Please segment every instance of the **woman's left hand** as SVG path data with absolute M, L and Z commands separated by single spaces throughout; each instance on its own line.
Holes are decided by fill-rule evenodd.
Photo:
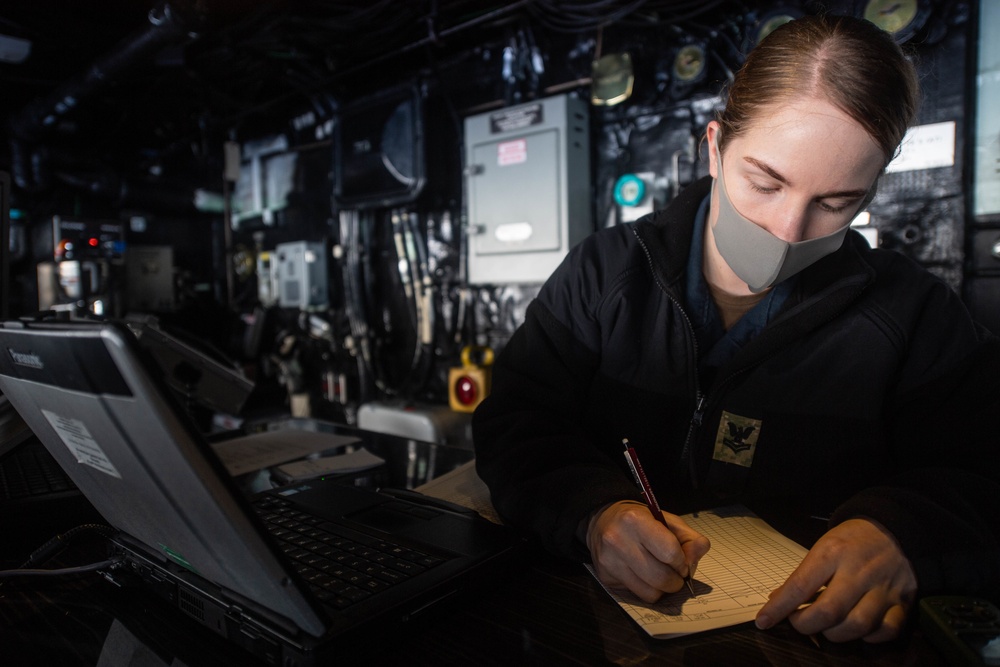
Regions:
M 894 537 L 880 525 L 870 520 L 859 518 L 840 523 L 822 536 L 787 580 L 771 593 L 769 601 L 757 612 L 756 625 L 765 630 L 786 617 L 797 631 L 810 635 L 821 633 L 830 641 L 843 642 L 860 638 L 868 642 L 889 641 L 900 635 L 915 599 L 917 583 L 913 568 Z

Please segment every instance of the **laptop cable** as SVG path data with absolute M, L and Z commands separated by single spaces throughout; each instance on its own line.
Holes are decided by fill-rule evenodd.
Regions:
M 19 568 L 8 570 L 0 570 L 0 586 L 5 579 L 29 576 L 61 576 L 84 573 L 104 569 L 123 561 L 123 558 L 112 558 L 84 565 L 54 569 L 42 569 L 35 567 L 51 559 L 70 545 L 70 543 L 82 535 L 96 533 L 106 538 L 112 537 L 119 532 L 107 525 L 99 524 L 83 524 L 64 533 L 55 536 L 33 552 Z

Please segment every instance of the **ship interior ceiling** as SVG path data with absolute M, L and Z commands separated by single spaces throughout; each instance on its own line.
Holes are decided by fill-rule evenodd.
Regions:
M 998 97 L 996 50 L 986 63 L 980 20 L 997 20 L 988 0 L 769 0 L 542 0 L 286 1 L 247 3 L 217 0 L 63 2 L 37 0 L 0 6 L 0 113 L 4 120 L 0 170 L 10 175 L 8 316 L 121 317 L 138 330 L 164 331 L 191 354 L 216 360 L 254 383 L 244 414 L 272 410 L 378 428 L 409 412 L 409 419 L 428 421 L 435 437 L 467 439 L 467 417 L 489 389 L 489 365 L 515 329 L 542 282 L 574 243 L 597 228 L 626 223 L 663 206 L 707 170 L 703 130 L 721 105 L 723 88 L 754 43 L 790 17 L 827 11 L 863 15 L 893 32 L 917 63 L 924 95 L 911 152 L 885 175 L 860 229 L 875 245 L 902 252 L 946 280 L 986 325 L 1000 330 L 1000 218 L 996 120 L 975 109 Z

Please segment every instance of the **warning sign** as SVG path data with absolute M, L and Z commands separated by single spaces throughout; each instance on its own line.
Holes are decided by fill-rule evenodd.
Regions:
M 498 144 L 498 148 L 497 157 L 499 166 L 506 166 L 523 163 L 527 161 L 527 143 L 526 139 L 516 139 Z
M 535 125 L 543 124 L 544 118 L 543 107 L 541 103 L 533 103 L 499 111 L 490 114 L 490 132 L 494 134 L 517 131 Z

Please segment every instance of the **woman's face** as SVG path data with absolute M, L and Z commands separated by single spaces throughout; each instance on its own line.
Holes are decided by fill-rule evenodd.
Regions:
M 792 102 L 773 105 L 741 135 L 731 139 L 725 148 L 723 160 L 725 186 L 733 205 L 739 213 L 784 241 L 796 242 L 826 235 L 844 227 L 855 215 L 883 167 L 884 157 L 878 146 L 861 126 L 825 99 L 810 98 Z M 721 127 L 713 120 L 707 127 L 711 176 L 718 178 L 719 163 L 715 139 Z M 716 191 L 711 206 L 713 226 L 719 208 Z

